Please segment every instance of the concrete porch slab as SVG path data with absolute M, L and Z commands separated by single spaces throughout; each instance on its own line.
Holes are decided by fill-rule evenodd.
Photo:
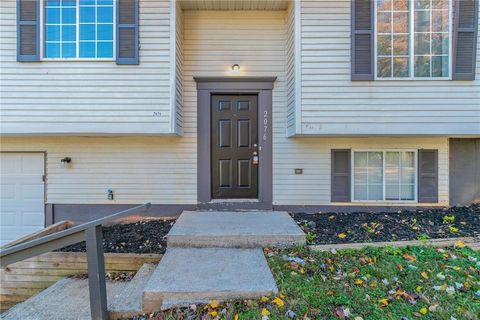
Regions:
M 262 249 L 200 248 L 168 248 L 157 268 L 152 275 L 144 290 L 143 297 L 143 312 L 150 312 L 175 306 L 187 306 L 192 303 L 204 302 L 214 299 L 221 300 L 258 298 L 264 295 L 272 295 L 278 292 L 276 284 L 263 253 Z
M 266 247 L 287 247 L 299 244 L 305 244 L 306 241 L 304 233 L 290 216 L 287 212 L 258 211 L 242 212 L 200 211 L 185 211 L 180 216 L 170 231 L 167 236 L 168 247 L 222 247 L 243 248 Z

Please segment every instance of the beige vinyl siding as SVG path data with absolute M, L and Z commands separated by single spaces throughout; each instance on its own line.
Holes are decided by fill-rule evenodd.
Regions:
M 439 203 L 420 205 L 448 205 L 449 198 L 448 191 L 448 138 L 444 137 L 383 137 L 361 138 L 323 138 L 314 137 L 310 138 L 298 138 L 290 139 L 289 152 L 282 155 L 282 159 L 278 160 L 274 168 L 274 198 L 275 204 L 290 205 L 330 205 L 331 185 L 331 149 L 373 150 L 396 149 L 400 150 L 423 149 L 437 149 L 439 160 Z M 409 206 L 418 204 L 385 201 L 378 203 L 364 203 L 360 202 L 344 203 L 334 203 L 344 205 L 401 205 Z M 294 168 L 303 168 L 303 175 L 294 175 Z
M 296 84 L 295 73 L 296 72 L 295 65 L 295 59 L 296 55 L 295 50 L 295 8 L 293 2 L 291 2 L 288 8 L 285 21 L 286 27 L 286 63 L 285 67 L 286 77 L 286 101 L 287 105 L 286 120 L 286 131 L 288 136 L 295 134 L 296 130 L 296 95 L 295 88 Z
M 105 62 L 93 61 L 63 61 L 24 63 L 16 63 L 16 0 L 1 0 L 0 5 L 0 33 L 1 95 L 2 99 L 1 118 L 1 134 L 10 134 L 158 134 L 171 133 L 170 88 L 170 58 L 170 28 L 169 23 L 170 13 L 169 0 L 158 0 L 140 1 L 140 65 L 119 66 L 113 61 Z
M 5 137 L 1 140 L 1 151 L 46 151 L 47 203 L 95 204 L 107 204 L 111 203 L 134 204 L 147 202 L 167 204 L 196 204 L 196 171 L 195 167 L 196 155 L 191 152 L 190 146 L 182 143 L 182 138 L 174 137 L 31 137 L 21 138 Z M 66 168 L 62 168 L 60 159 L 68 156 L 72 159 L 71 164 Z M 107 200 L 107 189 L 114 189 L 114 201 Z
M 330 0 L 301 0 L 302 85 L 301 128 L 300 132 L 305 135 L 374 134 L 378 135 L 395 134 L 480 135 L 480 54 L 477 54 L 477 81 L 415 81 L 409 80 L 399 81 L 381 80 L 370 82 L 350 81 L 351 68 L 350 61 L 351 34 L 350 29 L 351 1 L 347 0 L 334 1 Z
M 197 94 L 194 76 L 233 76 L 231 66 L 237 62 L 241 67 L 240 76 L 277 76 L 273 92 L 273 199 L 275 205 L 330 205 L 330 150 L 343 148 L 364 149 L 420 149 L 439 149 L 440 205 L 448 205 L 448 141 L 447 137 L 369 138 L 287 138 L 287 89 L 286 47 L 288 30 L 287 11 L 191 11 L 184 11 L 183 72 L 183 137 L 72 137 L 2 138 L 1 151 L 47 151 L 47 198 L 49 203 L 109 203 L 106 192 L 108 188 L 113 188 L 115 196 L 114 203 L 138 203 L 145 202 L 175 204 L 194 204 L 197 200 Z M 61 168 L 60 159 L 67 156 L 72 158 L 71 168 Z M 294 175 L 294 168 L 304 168 L 304 174 Z
M 241 67 L 240 76 L 278 76 L 273 93 L 273 105 L 274 155 L 277 162 L 290 152 L 280 145 L 294 142 L 285 138 L 285 113 L 286 99 L 284 87 L 285 79 L 285 11 L 238 11 L 234 12 L 220 11 L 184 11 L 184 41 L 183 45 L 184 67 L 183 127 L 184 135 L 180 137 L 55 137 L 22 138 L 2 137 L 1 151 L 47 151 L 47 199 L 49 203 L 113 203 L 107 200 L 107 188 L 113 188 L 115 196 L 114 203 L 138 203 L 149 201 L 153 203 L 182 204 L 193 204 L 197 202 L 197 141 L 196 128 L 197 124 L 196 85 L 192 76 L 232 76 L 231 65 L 238 63 Z M 66 156 L 72 157 L 72 168 L 61 168 L 60 159 Z
M 183 81 L 184 83 L 183 68 L 184 61 L 183 54 L 183 27 L 184 25 L 183 12 L 181 8 L 180 2 L 176 1 L 175 3 L 176 7 L 176 11 L 175 22 L 176 26 L 175 31 L 175 47 L 176 45 L 175 55 L 176 64 L 175 77 L 175 131 L 181 134 L 183 131 Z
M 5 137 L 1 140 L 0 151 L 46 151 L 46 167 L 47 181 L 46 194 L 48 203 L 95 204 L 114 203 L 135 204 L 149 201 L 157 204 L 195 204 L 197 197 L 196 174 L 196 146 L 192 139 L 173 137 L 54 137 L 19 138 Z M 331 149 L 367 149 L 371 150 L 394 149 L 439 149 L 439 203 L 434 205 L 448 205 L 448 138 L 435 137 L 431 138 L 313 138 L 287 139 L 282 136 L 281 131 L 284 126 L 274 123 L 276 129 L 274 151 L 273 179 L 274 205 L 330 205 L 330 185 Z M 67 156 L 73 158 L 69 168 L 62 168 L 60 160 Z M 114 190 L 115 201 L 106 200 L 109 187 Z M 303 168 L 305 172 L 301 175 L 294 175 L 294 168 Z M 400 202 L 383 202 L 379 205 L 391 204 L 398 205 Z M 344 205 L 362 205 L 357 202 Z
M 221 1 L 217 0 L 182 0 L 181 4 L 183 9 L 188 10 L 230 10 L 234 11 L 253 10 L 285 10 L 289 4 L 290 0 L 225 0 Z

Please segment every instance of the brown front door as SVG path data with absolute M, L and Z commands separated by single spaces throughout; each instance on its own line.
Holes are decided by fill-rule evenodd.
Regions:
M 258 152 L 257 148 L 258 142 L 258 126 L 257 95 L 212 95 L 211 157 L 212 161 L 212 198 L 222 199 L 229 198 L 258 198 L 258 166 L 253 160 L 254 154 Z

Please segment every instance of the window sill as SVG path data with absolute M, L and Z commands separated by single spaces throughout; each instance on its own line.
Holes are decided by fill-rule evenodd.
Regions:
M 71 59 L 58 59 L 48 58 L 44 58 L 40 60 L 43 62 L 87 62 L 114 62 L 117 60 L 110 58 L 101 59 L 91 58 Z
M 383 205 L 390 205 L 409 204 L 418 204 L 418 201 L 416 200 L 397 200 L 399 201 L 391 200 L 352 200 L 351 203 L 356 204 L 361 204 L 370 205 L 374 204 Z
M 452 78 L 450 77 L 446 77 L 444 78 L 375 78 L 374 81 L 417 81 L 452 81 Z

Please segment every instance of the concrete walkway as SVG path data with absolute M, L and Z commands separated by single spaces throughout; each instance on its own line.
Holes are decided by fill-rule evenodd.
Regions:
M 117 319 L 179 306 L 187 306 L 193 303 L 205 303 L 212 299 L 221 300 L 258 298 L 263 295 L 274 295 L 279 292 L 261 247 L 285 247 L 305 243 L 305 235 L 289 215 L 285 212 L 219 212 L 203 211 L 201 212 L 183 212 L 167 236 L 167 250 L 157 267 L 146 263 L 130 282 L 107 282 L 107 290 L 110 319 Z M 1 319 L 57 320 L 90 319 L 88 284 L 87 279 L 76 279 L 66 278 L 1 315 Z
M 275 295 L 278 291 L 273 276 L 263 253 L 262 247 L 287 247 L 306 243 L 305 235 L 291 217 L 285 212 L 252 211 L 248 212 L 226 212 L 200 211 L 198 212 L 183 212 L 167 236 L 167 251 L 145 288 L 143 298 L 145 311 L 152 311 L 180 306 L 187 306 L 193 303 L 207 302 L 214 299 L 220 300 L 259 298 L 263 295 Z
M 89 305 L 89 300 L 88 279 L 64 278 L 38 294 L 15 306 L 4 313 L 0 317 L 3 320 L 87 320 L 91 319 Z M 126 283 L 106 281 L 108 301 L 112 301 L 117 294 L 124 289 Z

